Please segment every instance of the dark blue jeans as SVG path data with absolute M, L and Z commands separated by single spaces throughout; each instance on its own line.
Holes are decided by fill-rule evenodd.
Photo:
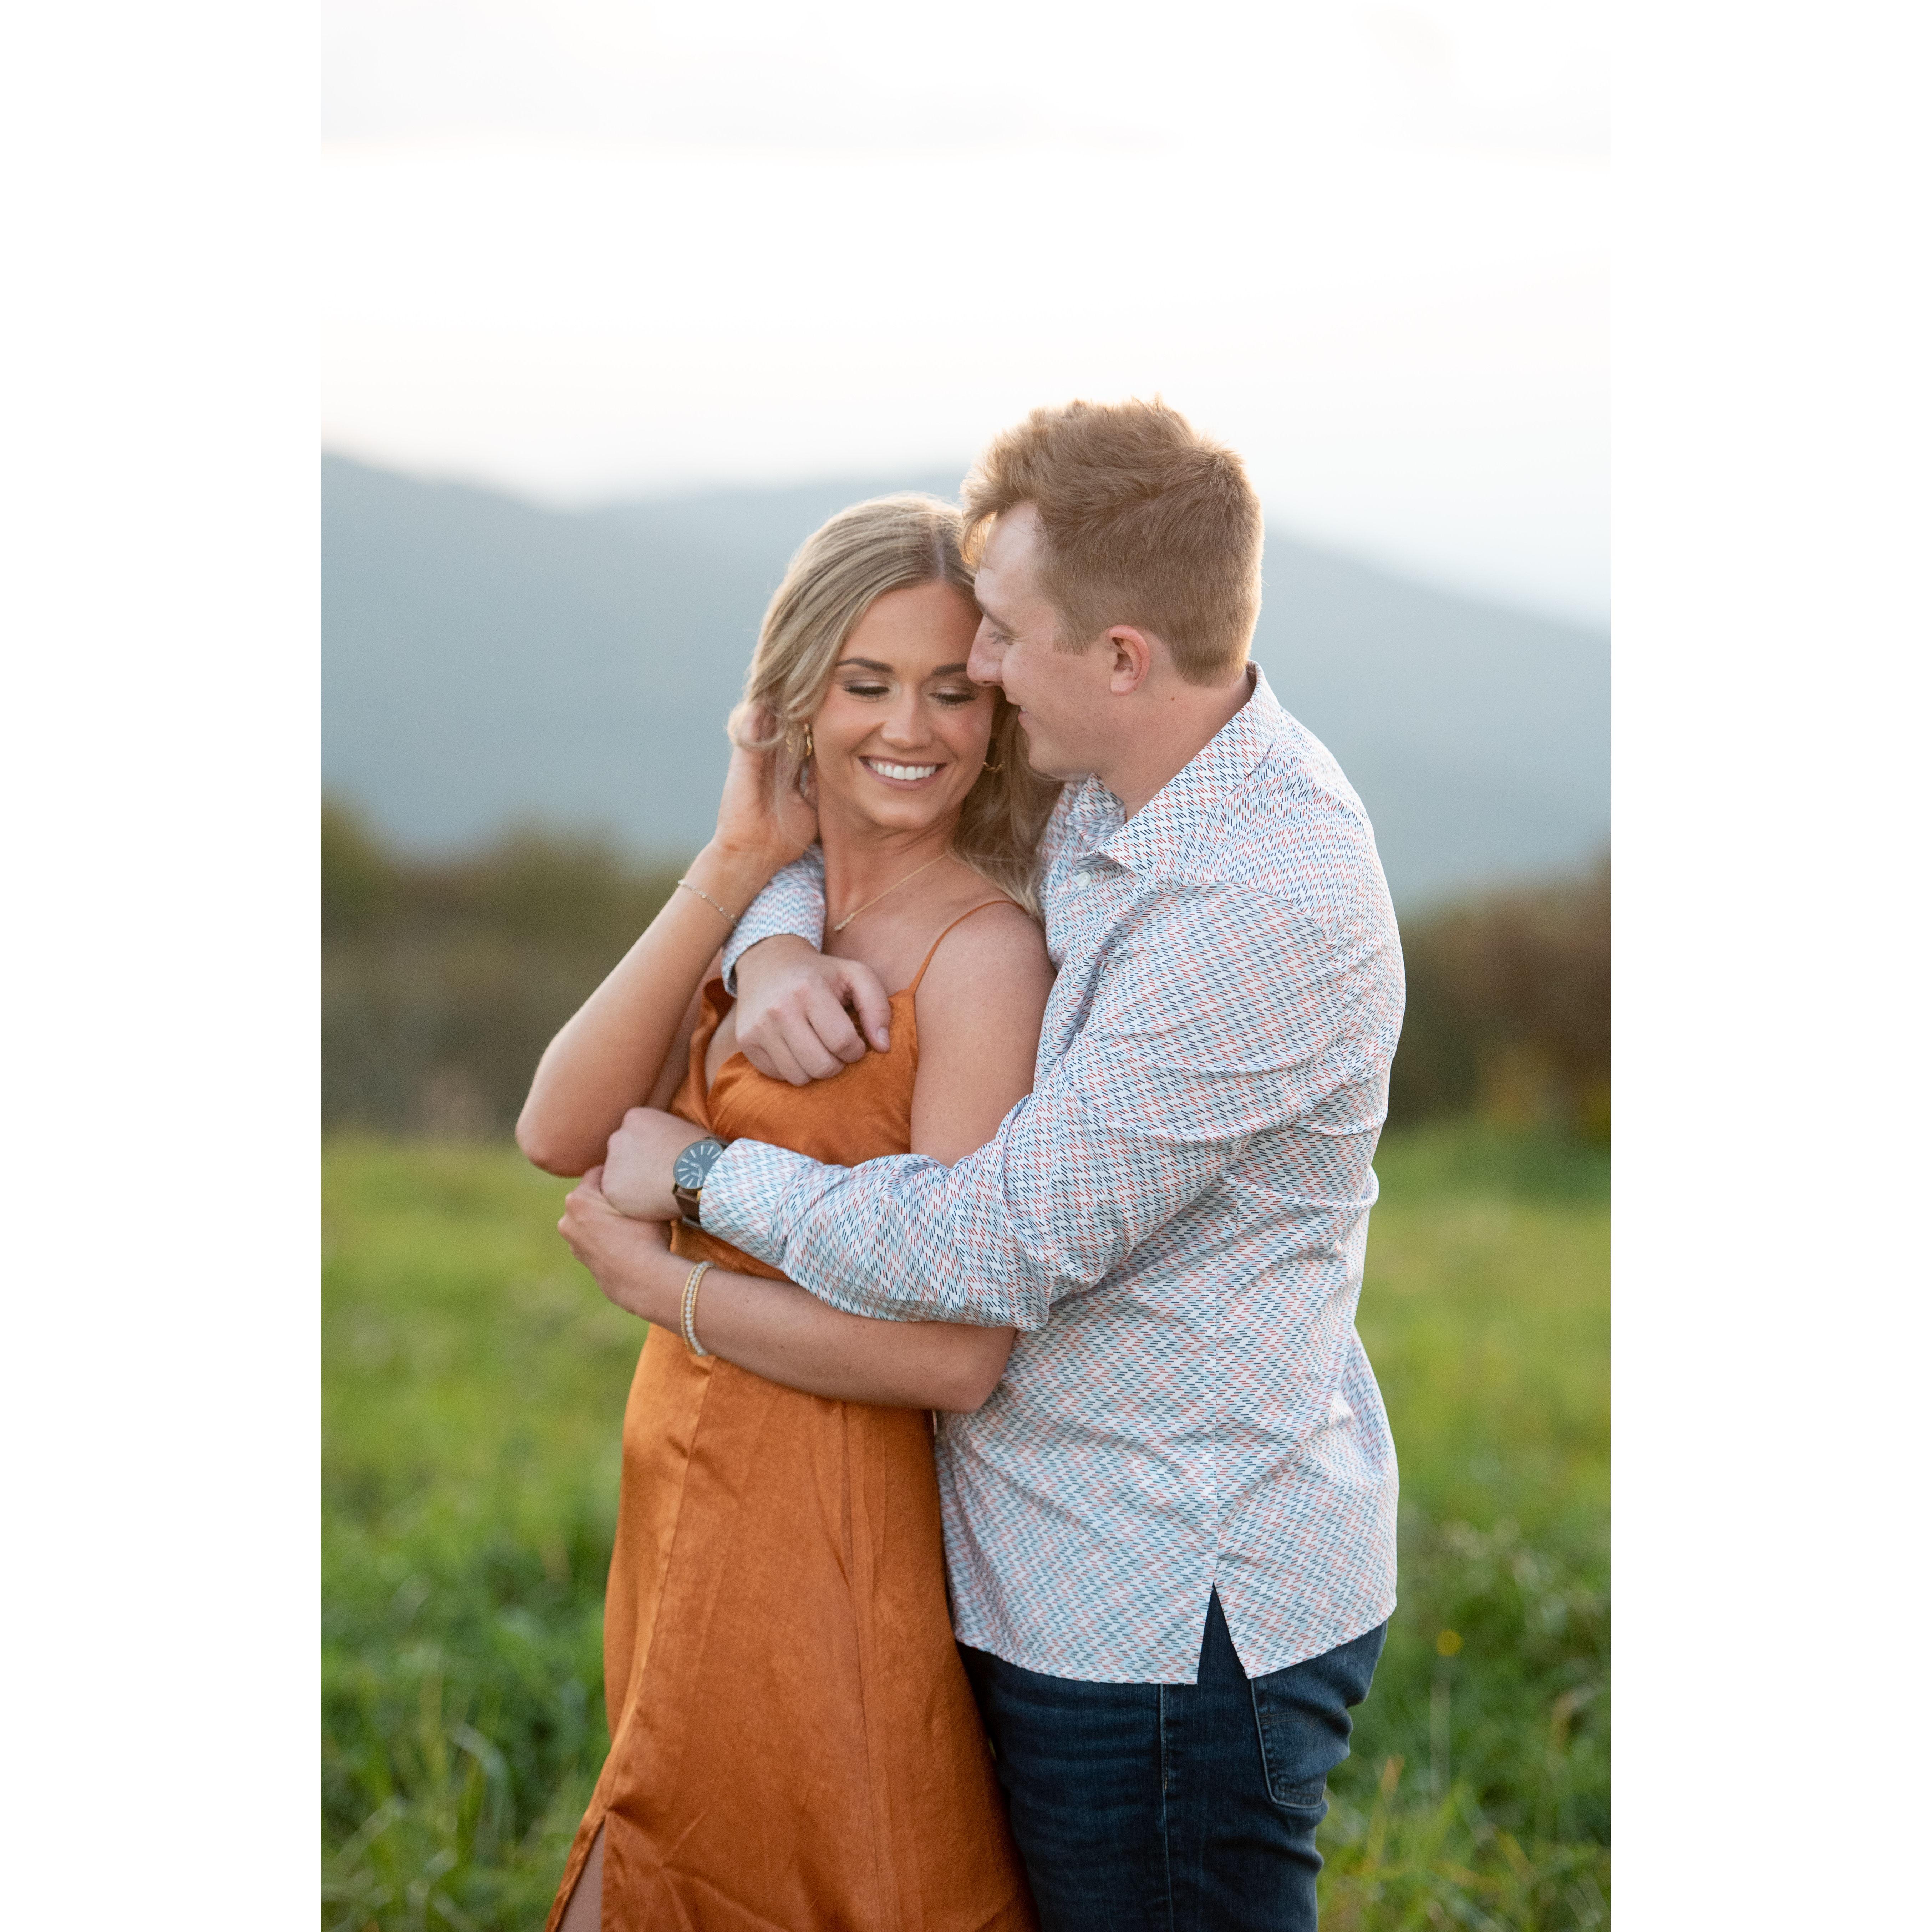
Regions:
M 1316 1926 L 1316 1828 L 1326 1812 L 1325 1777 L 1348 1754 L 1351 1708 L 1366 1697 L 1384 1638 L 1385 1624 L 1316 1658 L 1252 1680 L 1243 1672 L 1216 1595 L 1210 1597 L 1196 1685 L 1090 1683 L 1039 1674 L 973 1648 L 962 1647 L 1046 1932 L 1313 1932 Z

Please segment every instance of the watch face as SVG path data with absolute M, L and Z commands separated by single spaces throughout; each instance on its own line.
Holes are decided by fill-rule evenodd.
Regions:
M 722 1144 L 714 1138 L 705 1138 L 686 1148 L 678 1157 L 673 1172 L 675 1185 L 694 1190 L 702 1186 L 710 1168 L 722 1150 Z

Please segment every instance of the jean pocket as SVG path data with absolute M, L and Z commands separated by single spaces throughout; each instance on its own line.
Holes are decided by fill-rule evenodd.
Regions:
M 1270 1797 L 1276 1806 L 1298 1811 L 1319 1810 L 1325 1806 L 1327 1775 L 1347 1753 L 1346 1714 L 1338 1730 L 1333 1714 L 1310 1706 L 1306 1684 L 1291 1687 L 1287 1672 L 1250 1682 L 1258 1747 Z

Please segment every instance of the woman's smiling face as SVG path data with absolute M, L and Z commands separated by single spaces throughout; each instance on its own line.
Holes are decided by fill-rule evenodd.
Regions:
M 888 592 L 877 598 L 854 628 L 837 661 L 831 686 L 812 722 L 818 803 L 821 818 L 850 814 L 854 822 L 908 833 L 925 830 L 956 815 L 986 764 L 998 700 L 994 688 L 970 681 L 965 668 L 979 621 L 978 609 L 962 592 L 944 583 L 928 583 Z

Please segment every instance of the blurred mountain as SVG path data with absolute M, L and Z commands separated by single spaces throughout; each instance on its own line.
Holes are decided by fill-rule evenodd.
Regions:
M 708 834 L 726 757 L 722 721 L 736 698 L 764 608 L 796 544 L 837 507 L 892 488 L 954 492 L 956 475 L 840 480 L 788 488 L 718 490 L 563 513 L 472 486 L 422 482 L 330 455 L 322 466 L 323 782 L 403 847 L 428 854 L 471 847 L 513 822 L 605 832 L 637 853 L 682 858 Z M 1408 907 L 1500 880 L 1577 867 L 1606 842 L 1608 832 L 1608 648 L 1603 634 L 1437 591 L 1270 532 L 1256 656 L 1281 700 L 1330 747 L 1367 805 L 1395 898 Z

